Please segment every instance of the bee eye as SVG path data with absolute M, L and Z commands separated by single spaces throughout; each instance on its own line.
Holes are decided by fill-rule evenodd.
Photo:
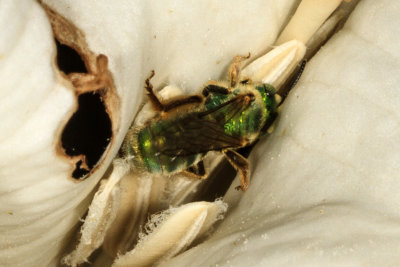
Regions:
M 250 83 L 250 79 L 245 79 L 241 81 L 239 82 L 244 85 Z

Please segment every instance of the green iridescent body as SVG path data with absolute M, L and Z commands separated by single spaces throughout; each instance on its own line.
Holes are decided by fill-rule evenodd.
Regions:
M 167 174 L 173 174 L 184 170 L 200 161 L 208 151 L 220 151 L 224 149 L 235 149 L 246 146 L 254 142 L 260 135 L 267 122 L 276 115 L 275 89 L 267 84 L 247 84 L 239 83 L 233 88 L 229 88 L 228 82 L 216 82 L 212 81 L 204 88 L 219 89 L 227 89 L 229 93 L 222 93 L 210 91 L 207 96 L 203 96 L 203 102 L 178 107 L 162 115 L 160 114 L 147 122 L 144 127 L 133 127 L 128 134 L 122 148 L 124 155 L 132 159 L 132 163 L 136 168 L 150 173 Z
M 241 184 L 237 189 L 246 190 L 249 184 L 250 174 L 249 164 L 246 158 L 239 154 L 236 150 L 254 143 L 268 128 L 276 116 L 277 112 L 277 106 L 275 90 L 271 85 L 259 83 L 253 83 L 248 79 L 240 80 L 240 69 L 239 65 L 242 60 L 249 58 L 249 56 L 236 56 L 228 72 L 229 81 L 210 81 L 204 87 L 201 95 L 193 95 L 185 96 L 163 103 L 158 99 L 149 80 L 154 76 L 154 72 L 146 79 L 145 86 L 150 102 L 157 113 L 142 126 L 133 126 L 128 132 L 121 149 L 124 158 L 128 159 L 134 168 L 148 173 L 169 175 L 183 171 L 187 171 L 200 176 L 204 175 L 203 157 L 210 151 L 221 151 L 234 168 L 239 171 Z
M 185 170 L 192 165 L 196 163 L 202 158 L 201 154 L 197 153 L 189 155 L 175 155 L 167 152 L 167 149 L 177 141 L 182 138 L 181 134 L 183 133 L 182 128 L 185 120 L 191 116 L 184 116 L 182 117 L 177 115 L 175 116 L 170 116 L 167 118 L 159 118 L 148 122 L 145 127 L 133 128 L 126 138 L 124 146 L 123 145 L 124 154 L 132 158 L 133 166 L 137 169 L 151 173 L 162 174 L 170 174 Z M 176 133 L 170 136 L 171 131 Z

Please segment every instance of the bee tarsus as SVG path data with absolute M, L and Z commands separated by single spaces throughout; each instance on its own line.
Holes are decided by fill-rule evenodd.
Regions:
M 247 188 L 249 184 L 250 180 L 250 172 L 249 163 L 246 158 L 245 159 L 242 155 L 235 151 L 230 149 L 225 149 L 222 151 L 225 156 L 231 165 L 239 172 L 241 185 L 234 188 L 237 190 L 245 191 Z
M 194 103 L 200 103 L 203 101 L 203 97 L 199 95 L 193 95 L 181 97 L 173 100 L 166 103 L 162 103 L 156 95 L 153 90 L 153 87 L 150 81 L 154 76 L 156 71 L 152 70 L 151 73 L 145 82 L 145 88 L 147 92 L 148 97 L 156 111 L 163 112 L 167 112 L 173 109 L 180 107 L 180 106 L 189 104 Z

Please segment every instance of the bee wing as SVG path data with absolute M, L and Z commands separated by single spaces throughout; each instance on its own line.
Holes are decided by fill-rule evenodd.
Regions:
M 224 103 L 210 110 L 205 111 L 200 114 L 200 117 L 204 117 L 204 118 L 208 117 L 212 120 L 215 120 L 218 124 L 223 125 L 226 123 L 236 115 L 247 109 L 251 102 L 252 95 L 246 94 L 241 94 L 243 95 L 238 95 Z
M 164 129 L 165 136 L 168 141 L 160 152 L 163 154 L 171 156 L 187 156 L 195 154 L 205 153 L 212 150 L 221 150 L 227 148 L 237 148 L 242 146 L 244 142 L 243 137 L 230 135 L 226 133 L 224 127 L 227 122 L 236 115 L 239 114 L 249 106 L 250 102 L 245 95 L 238 95 L 230 100 L 210 110 L 194 113 L 184 117 L 172 125 L 168 129 Z

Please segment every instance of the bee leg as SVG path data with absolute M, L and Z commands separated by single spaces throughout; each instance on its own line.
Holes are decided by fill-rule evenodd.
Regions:
M 231 87 L 235 87 L 236 85 L 239 81 L 240 72 L 241 66 L 240 68 L 240 63 L 246 59 L 250 58 L 250 53 L 246 56 L 239 55 L 235 57 L 233 62 L 230 67 L 228 73 L 228 78 L 230 82 Z
M 247 188 L 249 184 L 250 178 L 250 172 L 249 163 L 246 158 L 241 155 L 237 152 L 233 150 L 229 149 L 225 149 L 222 151 L 229 162 L 240 174 L 240 179 L 241 185 L 235 188 L 239 190 L 245 191 Z
M 204 165 L 204 163 L 201 159 L 197 164 L 191 166 L 184 171 L 185 172 L 190 175 L 196 177 L 194 178 L 203 179 L 206 177 L 206 173 Z
M 204 87 L 202 92 L 203 96 L 207 97 L 210 93 L 218 94 L 222 95 L 226 95 L 230 93 L 230 90 L 228 88 L 221 86 L 220 86 L 213 84 L 209 84 Z
M 153 106 L 156 110 L 161 112 L 162 111 L 166 112 L 177 107 L 191 103 L 199 103 L 203 101 L 203 97 L 196 95 L 186 96 L 175 100 L 168 103 L 162 103 L 156 95 L 153 90 L 153 87 L 150 81 L 151 79 L 155 74 L 154 70 L 152 70 L 150 75 L 145 81 L 145 88 L 147 92 L 147 94 Z
M 145 81 L 145 88 L 150 101 L 155 109 L 158 111 L 163 111 L 164 109 L 164 105 L 163 105 L 155 94 L 153 90 L 153 87 L 150 81 L 151 79 L 155 74 L 154 70 L 152 70 L 150 75 Z
M 305 68 L 307 61 L 305 60 L 304 59 L 301 63 L 301 64 L 297 73 L 294 79 L 291 83 L 288 90 L 289 91 L 296 85 L 300 78 Z
M 168 111 L 175 108 L 179 107 L 183 105 L 195 103 L 200 103 L 202 102 L 204 98 L 202 96 L 198 95 L 189 95 L 191 96 L 186 96 L 172 101 L 165 104 L 164 103 L 164 107 L 163 111 L 167 112 Z

